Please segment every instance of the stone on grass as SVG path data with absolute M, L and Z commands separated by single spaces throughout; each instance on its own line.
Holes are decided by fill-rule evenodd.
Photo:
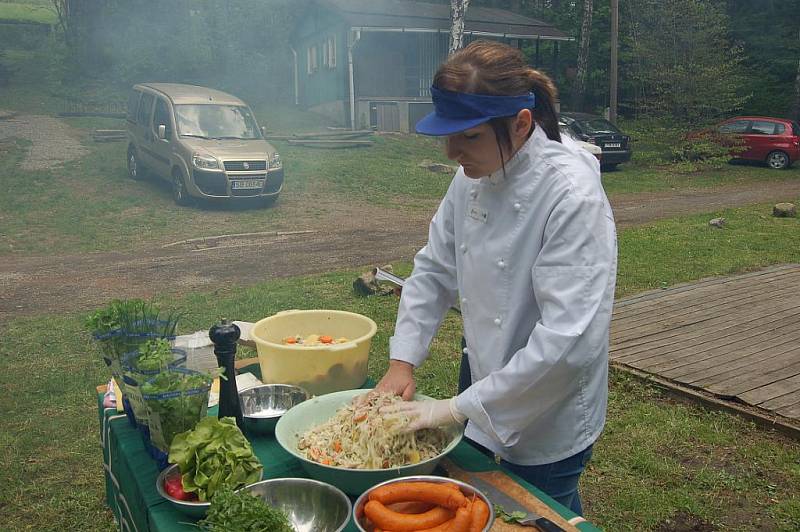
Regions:
M 353 284 L 353 288 L 356 294 L 361 296 L 380 295 L 387 295 L 395 293 L 394 288 L 388 284 L 381 284 L 379 280 L 375 278 L 375 273 L 372 271 L 366 271 L 354 280 Z M 381 268 L 385 271 L 392 272 L 392 265 L 386 265 Z
M 427 160 L 423 160 L 418 166 L 426 169 L 432 172 L 437 173 L 442 173 L 453 174 L 457 171 L 457 167 L 441 163 L 438 163 Z
M 726 222 L 725 218 L 715 218 L 709 221 L 709 225 L 714 227 L 721 228 L 724 226 Z
M 773 208 L 773 217 L 796 217 L 797 214 L 796 207 L 793 203 L 784 202 L 776 204 Z

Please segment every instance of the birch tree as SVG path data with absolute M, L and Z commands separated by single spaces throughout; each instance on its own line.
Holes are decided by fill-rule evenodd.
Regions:
M 470 0 L 450 0 L 450 14 L 451 22 L 450 43 L 448 55 L 451 55 L 463 47 L 464 28 L 466 13 Z
M 794 86 L 794 95 L 792 108 L 792 112 L 794 120 L 800 121 L 800 60 L 799 58 L 796 76 Z
M 575 110 L 581 110 L 583 103 L 588 67 L 589 47 L 592 24 L 593 6 L 593 0 L 584 0 L 579 49 L 578 53 L 577 66 L 576 81 L 573 87 L 572 96 L 572 105 Z
M 58 21 L 58 25 L 65 36 L 67 33 L 68 22 L 69 16 L 69 10 L 70 4 L 68 0 L 52 0 L 52 4 L 56 12 Z

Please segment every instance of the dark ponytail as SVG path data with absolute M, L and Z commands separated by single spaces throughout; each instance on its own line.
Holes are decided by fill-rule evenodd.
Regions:
M 543 73 L 532 68 L 528 67 L 526 72 L 529 82 L 530 90 L 534 93 L 536 101 L 536 106 L 533 112 L 535 120 L 542 128 L 550 140 L 561 142 L 558 121 L 558 116 L 555 107 L 555 102 L 557 98 L 557 90 L 551 79 Z

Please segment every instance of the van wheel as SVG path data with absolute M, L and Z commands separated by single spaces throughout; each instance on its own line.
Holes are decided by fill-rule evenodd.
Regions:
M 773 151 L 766 157 L 766 162 L 769 167 L 773 169 L 784 169 L 788 167 L 790 162 L 789 158 L 787 154 L 781 151 Z
M 174 170 L 172 177 L 172 195 L 175 203 L 180 206 L 187 206 L 192 203 L 192 199 L 188 194 L 184 179 L 181 172 L 178 170 Z
M 128 150 L 127 160 L 128 174 L 129 178 L 136 180 L 143 180 L 146 176 L 146 170 L 143 165 L 139 161 L 137 151 L 132 146 Z

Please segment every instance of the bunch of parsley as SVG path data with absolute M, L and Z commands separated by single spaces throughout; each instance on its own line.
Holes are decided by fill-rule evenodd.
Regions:
M 216 492 L 211 501 L 210 507 L 205 518 L 197 523 L 203 531 L 214 532 L 259 532 L 263 531 L 276 532 L 296 532 L 285 512 L 279 509 L 269 506 L 260 498 L 244 490 L 234 492 L 227 488 L 222 488 Z
M 145 371 L 149 372 L 163 369 L 169 366 L 175 359 L 170 341 L 162 338 L 147 340 L 139 350 L 138 354 L 132 361 L 132 366 L 139 371 Z
M 151 436 L 155 445 L 166 451 L 176 435 L 191 429 L 206 416 L 208 396 L 208 391 L 215 376 L 199 372 L 177 369 L 162 371 L 142 385 L 140 389 L 150 415 L 149 421 Z

